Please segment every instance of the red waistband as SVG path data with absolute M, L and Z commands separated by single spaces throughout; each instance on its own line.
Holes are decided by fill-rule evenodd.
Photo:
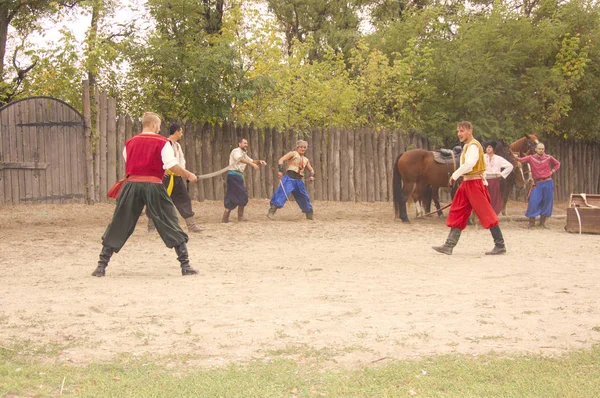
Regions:
M 552 178 L 550 177 L 545 177 L 547 178 L 535 179 L 533 180 L 536 182 L 544 182 L 552 180 Z
M 159 178 L 154 176 L 145 176 L 131 175 L 126 178 L 127 181 L 132 182 L 146 182 L 153 183 L 162 184 L 162 179 Z

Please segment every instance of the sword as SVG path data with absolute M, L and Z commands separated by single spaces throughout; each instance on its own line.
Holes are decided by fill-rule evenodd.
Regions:
M 286 200 L 289 201 L 289 198 L 282 182 L 282 179 L 280 179 L 280 185 L 286 197 Z

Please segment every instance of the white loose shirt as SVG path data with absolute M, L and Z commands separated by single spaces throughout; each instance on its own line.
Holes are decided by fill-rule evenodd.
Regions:
M 459 168 L 456 169 L 452 175 L 452 179 L 456 181 L 463 175 L 471 171 L 476 164 L 479 159 L 479 147 L 475 144 L 469 144 L 465 154 L 464 163 L 461 164 Z
M 245 160 L 249 162 L 253 162 L 253 159 L 250 158 L 244 150 L 238 147 L 232 150 L 230 154 L 229 165 L 230 166 L 229 170 L 239 171 L 239 172 L 243 173 L 247 165 L 246 163 L 242 163 L 241 160 Z
M 497 178 L 497 174 L 500 174 L 503 178 L 507 178 L 509 174 L 513 171 L 513 165 L 501 156 L 494 154 L 491 158 L 486 154 L 484 157 L 486 165 L 486 169 L 485 174 L 486 178 Z
M 163 169 L 167 170 L 179 164 L 174 152 L 173 147 L 170 142 L 166 142 L 161 151 L 161 157 L 163 164 Z M 123 156 L 126 163 L 127 159 L 126 145 L 123 150 Z M 145 134 L 156 134 L 149 132 L 142 132 Z

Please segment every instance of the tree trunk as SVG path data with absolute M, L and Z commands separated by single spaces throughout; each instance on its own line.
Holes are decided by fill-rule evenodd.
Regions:
M 4 59 L 6 48 L 7 37 L 8 27 L 10 23 L 8 5 L 0 5 L 0 82 L 4 76 Z

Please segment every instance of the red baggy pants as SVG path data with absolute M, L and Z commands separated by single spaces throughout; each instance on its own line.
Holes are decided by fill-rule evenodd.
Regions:
M 490 196 L 482 179 L 463 181 L 459 187 L 453 199 L 446 222 L 448 227 L 453 228 L 465 229 L 471 210 L 475 212 L 484 228 L 488 229 L 498 225 L 499 221 L 495 211 L 492 207 Z

